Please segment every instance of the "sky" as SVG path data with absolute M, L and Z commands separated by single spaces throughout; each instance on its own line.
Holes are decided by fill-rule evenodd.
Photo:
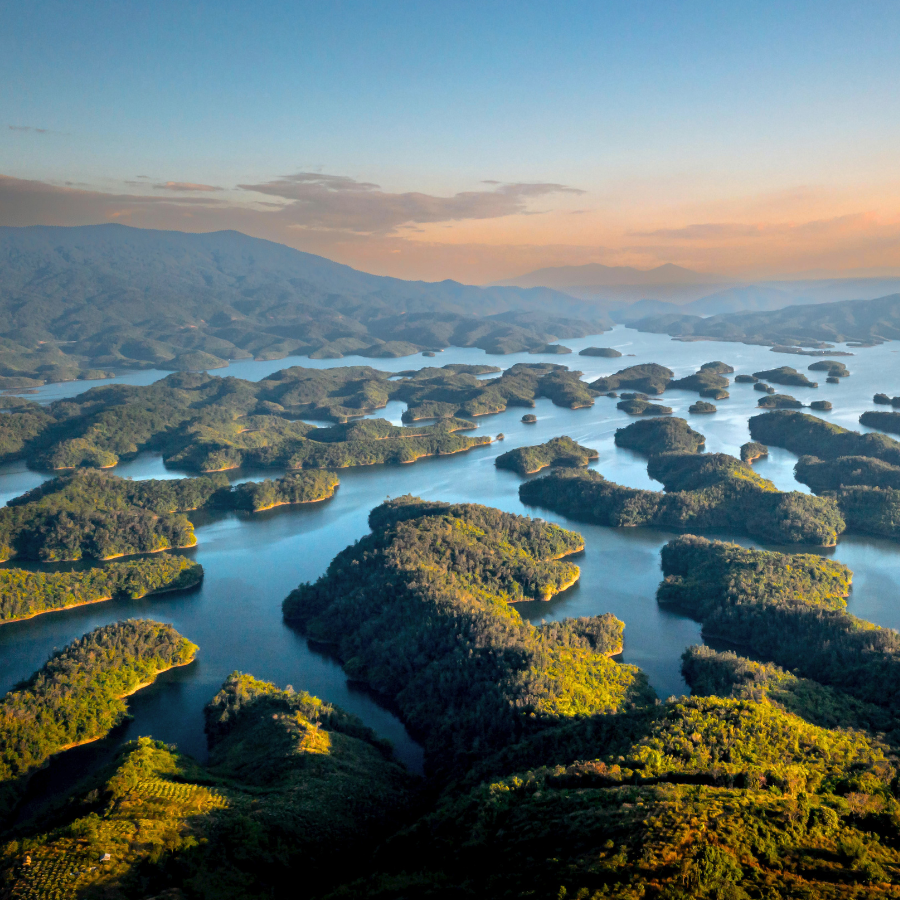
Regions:
M 374 272 L 408 278 L 488 283 L 547 266 L 599 263 L 647 268 L 669 262 L 736 279 L 900 274 L 900 1 L 782 2 L 526 2 L 228 2 L 53 2 L 5 3 L 0 38 L 0 225 L 117 223 L 187 231 L 239 230 Z

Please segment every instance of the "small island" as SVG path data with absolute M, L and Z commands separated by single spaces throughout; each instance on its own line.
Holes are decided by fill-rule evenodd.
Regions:
M 53 654 L 41 669 L 0 701 L 0 744 L 4 749 L 0 762 L 0 814 L 8 815 L 24 791 L 28 777 L 52 755 L 75 746 L 100 739 L 125 718 L 126 710 L 125 698 L 151 683 L 165 670 L 191 662 L 198 648 L 170 626 L 146 620 L 128 620 L 98 628 Z
M 521 417 L 521 422 L 525 424 L 536 424 L 538 420 L 535 414 L 526 414 Z
M 739 374 L 735 376 L 734 382 L 738 383 L 755 384 L 760 380 L 753 375 L 745 374 Z
M 590 461 L 600 458 L 597 450 L 584 447 L 566 436 L 554 438 L 544 444 L 514 449 L 498 456 L 494 464 L 499 468 L 511 470 L 521 475 L 532 474 L 548 466 L 565 467 L 587 466 Z
M 758 404 L 758 408 L 775 409 L 798 409 L 803 408 L 804 403 L 789 395 L 774 393 L 759 399 Z
M 821 400 L 811 401 L 808 408 L 818 411 L 831 411 L 833 407 L 831 401 Z
M 617 409 L 633 416 L 664 416 L 669 415 L 673 412 L 672 408 L 649 402 L 650 400 L 639 398 L 621 400 L 617 405 Z
M 767 457 L 769 453 L 768 447 L 763 444 L 753 441 L 742 444 L 740 451 L 740 455 L 742 462 L 751 463 L 756 460 Z
M 590 347 L 582 349 L 578 355 L 592 357 L 615 358 L 621 357 L 623 354 L 619 351 L 612 348 Z
M 884 393 L 876 393 L 873 398 L 873 403 L 881 405 L 890 405 L 896 407 L 900 407 L 900 396 L 891 397 Z
M 791 367 L 785 366 L 781 366 L 773 369 L 754 372 L 753 375 L 758 378 L 778 384 L 816 388 L 818 384 L 812 381 L 804 374 Z
M 724 376 L 723 372 L 733 372 L 733 368 L 723 363 L 716 362 L 705 364 L 694 374 L 672 381 L 668 387 L 698 392 L 703 397 L 717 400 L 728 398 L 729 379 Z
M 714 404 L 701 400 L 690 405 L 688 411 L 692 414 L 711 414 L 717 412 L 717 408 Z
M 821 371 L 826 372 L 829 377 L 838 379 L 848 377 L 850 373 L 845 364 L 841 362 L 832 360 L 821 360 L 808 365 L 808 371 Z
M 776 389 L 764 382 L 758 381 L 754 383 L 753 387 L 756 391 L 769 394 L 774 394 Z
M 666 367 L 653 363 L 628 367 L 609 376 L 599 378 L 590 385 L 591 389 L 600 393 L 624 389 L 630 389 L 649 394 L 659 394 L 663 393 L 673 377 L 673 372 Z
M 676 451 L 681 452 L 701 452 L 705 443 L 705 436 L 691 428 L 685 419 L 674 418 L 639 421 L 617 430 L 614 439 L 617 446 L 647 455 L 651 455 Z
M 546 343 L 537 345 L 529 349 L 527 353 L 534 354 L 552 354 L 561 355 L 570 354 L 573 352 L 571 348 L 558 344 L 552 343 Z

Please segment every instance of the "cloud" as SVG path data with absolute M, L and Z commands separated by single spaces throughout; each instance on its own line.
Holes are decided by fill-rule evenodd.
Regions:
M 263 183 L 238 185 L 242 190 L 279 198 L 285 201 L 280 214 L 296 228 L 326 229 L 364 234 L 389 234 L 406 225 L 496 218 L 528 212 L 527 200 L 561 193 L 584 194 L 582 190 L 555 183 L 503 183 L 490 190 L 461 192 L 446 198 L 417 192 L 395 193 L 382 191 L 379 185 L 342 176 L 305 172 Z
M 18 126 L 10 124 L 9 129 L 13 131 L 22 132 L 28 132 L 42 134 L 46 134 L 51 133 L 49 129 L 29 126 Z
M 748 238 L 760 236 L 766 228 L 760 225 L 736 223 L 699 223 L 676 228 L 663 228 L 647 231 L 633 231 L 628 234 L 633 237 L 666 239 L 680 241 L 704 241 L 721 239 Z
M 160 184 L 153 184 L 154 189 L 178 192 L 215 192 L 224 190 L 224 188 L 210 185 L 184 182 L 174 182 L 171 181 Z

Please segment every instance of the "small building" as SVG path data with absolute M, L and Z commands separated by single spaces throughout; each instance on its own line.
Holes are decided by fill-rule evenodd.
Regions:
M 100 862 L 104 862 L 103 863 L 111 861 L 111 855 L 107 852 L 108 853 L 104 853 L 100 859 Z

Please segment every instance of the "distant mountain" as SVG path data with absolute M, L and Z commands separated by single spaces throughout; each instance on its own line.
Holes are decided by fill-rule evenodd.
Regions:
M 867 344 L 900 339 L 900 292 L 884 297 L 867 300 L 849 300 L 832 303 L 796 305 L 773 311 L 716 315 L 707 318 L 679 313 L 669 313 L 640 320 L 633 325 L 639 331 L 668 334 L 680 338 L 701 338 L 759 344 L 817 346 L 825 343 L 858 342 Z
M 453 345 L 478 346 L 495 353 L 527 349 L 550 341 L 602 331 L 613 324 L 592 305 L 550 288 L 476 287 L 449 281 L 430 283 L 370 275 L 320 257 L 233 231 L 198 234 L 108 226 L 0 228 L 0 379 L 30 377 L 40 381 L 76 377 L 87 368 L 127 367 L 210 368 L 241 357 L 279 358 L 289 354 L 395 356 Z M 512 321 L 491 318 L 512 313 Z
M 497 282 L 498 285 L 525 287 L 547 287 L 563 290 L 574 287 L 587 288 L 631 285 L 638 286 L 704 285 L 728 283 L 730 280 L 720 275 L 696 272 L 673 264 L 665 264 L 647 270 L 624 266 L 605 266 L 598 263 L 585 265 L 542 268 L 517 277 Z

